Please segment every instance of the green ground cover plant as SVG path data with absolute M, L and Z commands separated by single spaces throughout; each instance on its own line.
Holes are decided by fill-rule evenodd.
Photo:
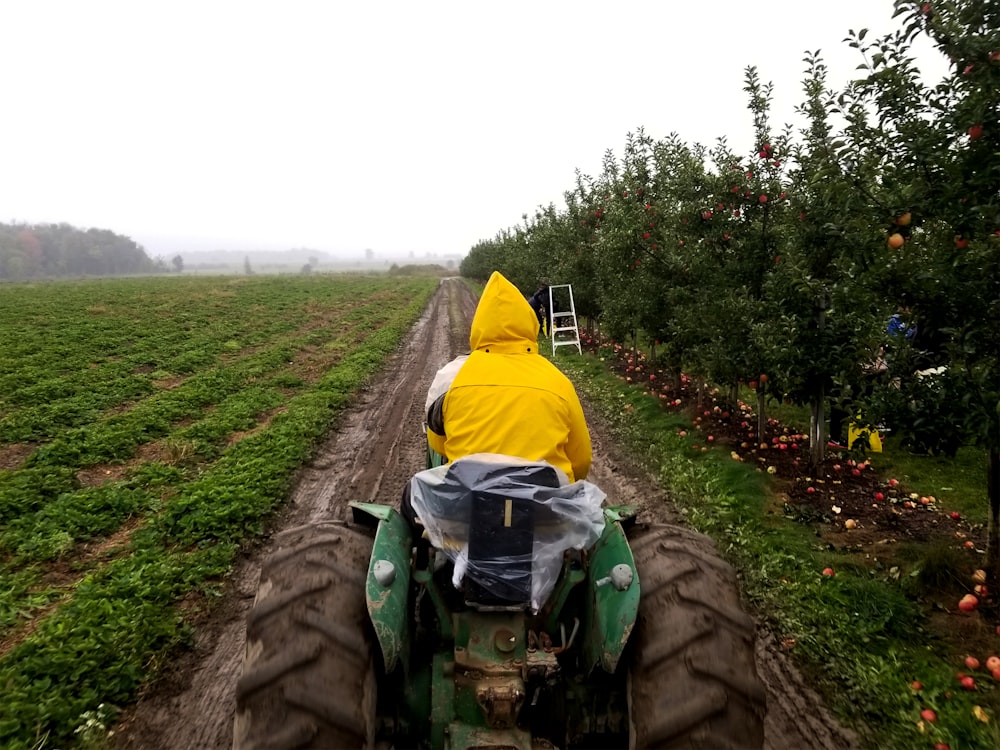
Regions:
M 293 476 L 360 387 L 372 377 L 410 329 L 438 284 L 434 277 L 305 276 L 156 278 L 3 285 L 0 289 L 0 419 L 0 706 L 0 746 L 12 748 L 65 747 L 80 739 L 74 732 L 86 715 L 109 720 L 177 645 L 187 642 L 191 632 L 180 602 L 204 601 L 217 590 L 239 547 L 260 532 L 268 516 L 286 497 Z

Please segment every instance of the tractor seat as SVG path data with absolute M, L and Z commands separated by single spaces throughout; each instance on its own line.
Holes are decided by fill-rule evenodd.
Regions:
M 467 605 L 474 606 L 528 605 L 531 601 L 534 540 L 534 526 L 535 504 L 533 500 L 509 497 L 483 492 L 475 492 L 471 502 L 468 534 L 467 569 L 463 584 L 463 591 Z
M 453 583 L 461 590 L 467 605 L 477 608 L 539 608 L 554 585 L 566 548 L 584 549 L 597 540 L 604 523 L 600 506 L 605 493 L 585 482 L 568 483 L 564 474 L 552 465 L 493 454 L 477 454 L 416 474 L 410 484 L 414 510 L 426 528 L 432 544 L 454 561 Z
M 469 512 L 467 571 L 463 587 L 466 603 L 472 606 L 528 606 L 531 602 L 534 553 L 535 518 L 544 513 L 544 507 L 537 504 L 534 497 L 519 496 L 515 491 L 503 492 L 502 483 L 491 490 L 472 490 Z M 560 479 L 553 466 L 540 465 L 527 468 L 511 467 L 493 472 L 494 479 L 506 473 L 517 474 L 517 483 L 549 488 L 560 487 Z M 461 463 L 452 464 L 453 470 L 461 472 L 464 468 Z

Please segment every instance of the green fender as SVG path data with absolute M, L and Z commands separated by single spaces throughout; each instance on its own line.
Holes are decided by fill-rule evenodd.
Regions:
M 634 559 L 621 523 L 631 517 L 629 508 L 605 508 L 606 523 L 602 535 L 590 552 L 587 579 L 589 602 L 589 618 L 584 635 L 583 651 L 587 666 L 591 669 L 599 666 L 608 673 L 614 673 L 630 636 L 636 620 L 640 596 L 640 587 Z M 627 587 L 620 588 L 610 579 L 615 566 L 628 566 L 631 579 Z M 619 586 L 629 579 L 618 577 Z M 619 573 L 625 573 L 625 568 L 620 568 Z
M 410 579 L 411 532 L 408 524 L 398 511 L 386 505 L 351 502 L 357 521 L 366 522 L 365 515 L 378 522 L 368 570 L 366 589 L 367 608 L 382 654 L 386 673 L 391 672 L 409 647 L 407 614 Z

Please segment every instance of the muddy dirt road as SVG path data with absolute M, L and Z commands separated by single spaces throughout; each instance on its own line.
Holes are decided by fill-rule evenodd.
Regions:
M 447 279 L 406 342 L 361 395 L 300 476 L 286 508 L 272 524 L 272 532 L 321 519 L 347 518 L 347 501 L 360 500 L 394 504 L 409 475 L 423 467 L 425 444 L 421 430 L 425 395 L 436 370 L 454 356 L 468 350 L 468 330 L 477 299 L 458 279 Z M 199 624 L 194 649 L 176 660 L 114 729 L 114 747 L 123 750 L 166 748 L 181 750 L 219 750 L 231 748 L 236 683 L 242 666 L 246 614 L 253 602 L 262 559 L 270 551 L 266 539 L 237 565 L 226 594 L 209 619 Z M 851 750 L 859 747 L 856 737 L 840 727 L 796 671 L 768 633 L 758 633 L 758 671 L 768 690 L 768 714 L 765 725 L 767 749 Z M 638 505 L 649 520 L 677 523 L 679 517 L 663 492 L 616 447 L 598 418 L 587 409 L 594 443 L 594 463 L 589 479 L 599 485 L 616 503 Z

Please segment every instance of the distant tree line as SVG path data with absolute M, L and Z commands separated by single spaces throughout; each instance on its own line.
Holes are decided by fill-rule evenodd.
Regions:
M 150 260 L 143 247 L 128 237 L 103 229 L 81 229 L 65 224 L 0 224 L 0 280 L 16 280 L 73 276 L 107 276 L 144 273 L 166 272 L 168 268 L 162 259 Z
M 401 266 L 393 262 L 388 271 L 389 276 L 442 276 L 448 274 L 448 269 L 439 264 L 406 264 Z

